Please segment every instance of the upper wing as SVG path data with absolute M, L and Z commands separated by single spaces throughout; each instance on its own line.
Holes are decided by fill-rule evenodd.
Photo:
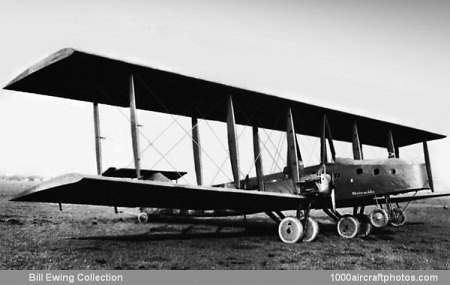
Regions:
M 182 185 L 172 183 L 131 179 L 81 175 L 75 174 L 67 174 L 42 183 L 22 193 L 12 201 L 48 202 L 130 207 L 148 207 L 210 210 L 215 209 L 226 209 L 253 212 L 297 209 L 301 203 L 306 203 L 306 197 L 288 194 L 263 192 L 213 187 L 206 187 Z
M 429 141 L 446 137 L 441 135 L 413 128 L 303 103 L 200 79 L 130 63 L 70 49 L 64 49 L 54 54 L 25 71 L 7 85 L 6 89 L 28 92 L 71 99 L 125 107 L 129 107 L 129 77 L 132 73 L 135 77 L 136 105 L 140 109 L 219 121 L 226 121 L 226 105 L 229 95 L 233 96 L 236 123 L 240 124 L 285 131 L 285 112 L 290 107 L 295 118 L 295 129 L 297 133 L 313 136 L 320 136 L 323 116 L 327 115 L 330 127 L 333 131 L 333 138 L 337 140 L 351 142 L 353 123 L 357 123 L 361 143 L 385 148 L 388 129 L 395 134 L 397 147 L 419 143 L 425 139 Z

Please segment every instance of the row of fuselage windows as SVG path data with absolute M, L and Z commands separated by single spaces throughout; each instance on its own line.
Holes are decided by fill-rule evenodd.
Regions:
M 372 170 L 372 174 L 375 176 L 380 175 L 381 172 L 379 168 L 375 168 L 373 169 Z M 364 173 L 364 170 L 361 168 L 357 168 L 356 170 L 356 174 L 360 175 Z M 396 169 L 391 169 L 390 172 L 391 174 L 395 175 L 397 173 Z M 340 173 L 335 171 L 334 176 L 336 178 L 340 177 Z
M 375 168 L 373 169 L 372 170 L 372 174 L 375 176 L 380 174 L 381 172 L 379 168 Z M 355 173 L 359 175 L 364 173 L 363 169 L 361 168 L 357 168 Z M 397 173 L 396 169 L 391 169 L 390 172 L 391 174 L 395 174 Z

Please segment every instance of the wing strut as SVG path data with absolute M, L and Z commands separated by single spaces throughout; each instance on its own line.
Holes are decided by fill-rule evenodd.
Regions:
M 93 102 L 93 107 L 94 122 L 95 138 L 96 159 L 97 165 L 97 173 L 100 177 L 103 173 L 102 166 L 102 156 L 101 139 L 103 139 L 103 137 L 101 137 L 100 124 L 99 107 L 97 102 Z M 115 213 L 117 214 L 118 210 L 116 206 L 114 206 Z M 60 202 L 60 209 L 62 212 L 62 207 Z
M 300 178 L 300 169 L 302 166 L 297 155 L 296 133 L 295 132 L 293 118 L 291 108 L 289 108 L 287 112 L 287 128 L 286 132 L 287 136 L 288 156 L 288 161 L 289 165 L 288 168 L 290 171 L 290 176 L 292 180 L 294 188 L 294 193 L 299 193 L 300 189 L 298 185 Z
M 95 139 L 96 160 L 97 166 L 97 173 L 98 175 L 102 175 L 103 171 L 102 170 L 102 153 L 101 142 L 102 136 L 101 138 L 100 123 L 99 110 L 98 103 L 94 101 L 93 106 L 94 121 Z
M 228 142 L 230 157 L 231 165 L 236 188 L 239 189 L 240 187 L 240 179 L 239 156 L 238 144 L 237 140 L 236 127 L 234 111 L 232 99 L 231 94 L 228 101 L 227 120 Z
M 331 130 L 329 124 L 329 122 L 326 115 L 324 117 L 324 134 L 328 140 L 329 145 L 331 154 L 332 156 L 332 161 L 334 162 L 336 159 L 336 154 L 333 141 Z
M 300 146 L 298 142 L 297 136 L 295 136 L 296 147 L 297 151 L 297 156 L 299 160 L 300 164 L 303 162 L 303 161 L 300 150 Z M 303 167 L 301 165 L 300 169 Z
M 139 138 L 139 132 L 138 127 L 137 114 L 135 96 L 135 90 L 134 79 L 133 75 L 130 75 L 129 82 L 130 107 L 130 114 L 131 132 L 133 152 L 136 174 L 137 178 L 140 179 L 141 177 L 140 155 Z
M 253 132 L 253 140 L 254 154 L 256 173 L 259 191 L 264 191 L 264 184 L 262 160 L 261 153 L 260 142 L 258 128 L 259 127 L 253 126 L 252 130 Z
M 387 143 L 388 157 L 391 158 L 393 157 L 398 158 L 399 156 L 399 152 L 398 148 L 395 147 L 393 137 L 391 129 L 390 131 L 389 129 L 388 134 Z
M 354 160 L 363 160 L 362 144 L 360 142 L 358 131 L 357 124 L 358 123 L 354 122 L 353 127 L 352 138 L 353 154 Z
M 320 155 L 322 164 L 326 164 L 328 161 L 327 155 L 326 138 L 326 125 L 327 121 L 326 120 L 326 116 L 324 116 L 323 119 L 322 130 L 320 142 L 321 150 Z
M 428 149 L 427 140 L 425 139 L 424 138 L 423 143 L 424 156 L 425 160 L 426 168 L 429 184 L 432 192 L 434 192 L 434 186 L 433 179 L 432 175 L 430 158 Z
M 202 172 L 203 174 L 201 151 L 200 135 L 199 132 L 198 120 L 196 117 L 192 117 L 192 137 L 193 151 L 195 168 L 197 183 L 199 185 L 203 185 L 203 177 Z

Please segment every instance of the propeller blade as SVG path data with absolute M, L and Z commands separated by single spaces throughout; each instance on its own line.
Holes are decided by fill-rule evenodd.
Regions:
M 333 212 L 336 212 L 336 203 L 335 194 L 335 190 L 334 187 L 331 191 L 331 200 L 332 208 Z

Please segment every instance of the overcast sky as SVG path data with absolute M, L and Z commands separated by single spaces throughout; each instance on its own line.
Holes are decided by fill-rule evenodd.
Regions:
M 2 38 L 0 57 L 0 84 L 4 86 L 17 75 L 38 61 L 61 48 L 70 47 L 242 87 L 416 127 L 443 134 L 450 135 L 448 94 L 450 87 L 450 1 L 355 1 L 145 1 L 55 1 L 2 1 L 0 5 L 0 34 Z M 32 174 L 52 176 L 68 172 L 96 173 L 91 104 L 2 90 L 0 101 L 0 127 L 2 134 L 0 145 L 0 174 Z M 107 138 L 104 142 L 104 166 L 126 167 L 132 160 L 128 119 L 128 110 L 101 106 L 102 134 Z M 449 138 L 429 144 L 435 177 L 442 185 L 450 183 L 447 173 L 450 154 Z M 220 129 L 218 136 L 223 136 L 223 125 L 202 122 L 202 138 L 213 159 L 220 165 L 227 156 L 221 144 L 213 142 L 210 128 Z M 156 113 L 139 112 L 144 135 L 152 141 L 171 121 Z M 174 165 L 193 170 L 188 137 L 169 156 Z M 244 175 L 251 167 L 251 142 L 248 129 L 241 128 Z M 164 153 L 185 134 L 179 128 L 157 140 Z M 166 168 L 170 166 L 164 160 L 157 164 L 160 155 L 151 148 L 143 156 L 144 167 Z M 315 141 L 303 142 L 305 151 L 312 153 Z M 267 157 L 265 171 L 274 170 Z M 141 141 L 143 149 L 148 143 L 144 137 Z M 189 121 L 181 119 L 182 125 L 189 126 Z M 212 171 L 208 180 L 213 180 L 216 171 Z M 274 145 L 282 138 L 274 136 Z M 188 159 L 190 165 L 182 165 Z

